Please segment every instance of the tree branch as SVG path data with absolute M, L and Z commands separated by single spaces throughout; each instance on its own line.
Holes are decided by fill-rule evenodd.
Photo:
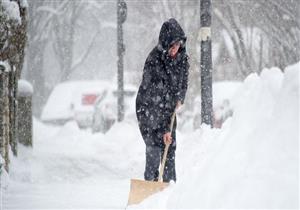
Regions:
M 88 56 L 90 52 L 93 45 L 94 44 L 97 37 L 100 32 L 100 30 L 98 30 L 93 37 L 92 40 L 89 45 L 85 52 L 85 53 L 82 54 L 81 58 L 78 59 L 76 63 L 73 64 L 70 70 L 69 75 L 73 72 L 74 72 L 77 67 L 81 65 Z

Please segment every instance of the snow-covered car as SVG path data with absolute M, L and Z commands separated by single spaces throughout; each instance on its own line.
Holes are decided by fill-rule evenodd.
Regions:
M 108 131 L 111 127 L 117 120 L 117 114 L 118 110 L 117 105 L 117 92 L 115 89 L 111 88 L 111 89 L 106 90 L 103 97 L 98 99 L 95 104 L 94 109 L 93 117 L 92 130 L 94 132 L 100 132 L 104 133 Z M 124 95 L 124 106 L 125 118 L 128 119 L 135 119 L 135 105 L 136 87 L 127 85 L 125 88 Z
M 93 115 L 94 105 L 97 99 L 102 97 L 109 86 L 109 82 L 103 81 L 94 80 L 92 81 L 70 81 L 58 84 L 52 91 L 42 112 L 41 119 L 44 122 L 62 125 L 68 121 L 74 120 L 77 122 L 78 126 L 82 128 L 91 127 L 92 123 Z

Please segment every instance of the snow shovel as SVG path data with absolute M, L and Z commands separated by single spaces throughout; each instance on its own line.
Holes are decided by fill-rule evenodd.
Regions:
M 143 180 L 131 179 L 130 191 L 129 195 L 128 206 L 134 204 L 138 204 L 151 195 L 152 195 L 166 188 L 169 184 L 170 183 L 163 182 L 162 179 L 163 174 L 167 155 L 170 144 L 166 144 L 164 151 L 163 157 L 160 168 L 159 173 L 159 177 L 158 181 L 147 181 Z M 175 120 L 176 112 L 174 111 L 172 115 L 170 127 L 170 132 L 172 133 L 174 121 Z

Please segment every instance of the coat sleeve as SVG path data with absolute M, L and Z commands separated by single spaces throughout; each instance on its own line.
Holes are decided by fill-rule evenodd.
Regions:
M 189 67 L 188 59 L 187 55 L 183 60 L 183 61 L 180 68 L 181 71 L 178 91 L 179 92 L 175 93 L 175 101 L 173 101 L 172 105 L 168 107 L 165 108 L 165 112 L 163 114 L 163 118 L 162 129 L 163 133 L 171 132 L 170 131 L 170 129 L 171 117 L 174 111 L 177 101 L 181 101 L 182 105 L 184 102 L 186 93 L 188 86 L 188 75 L 189 75 L 188 71 Z
M 164 113 L 163 116 L 164 114 L 163 118 L 162 129 L 163 134 L 168 133 L 166 132 L 170 132 L 170 126 L 172 113 Z
M 152 62 L 148 60 L 146 60 L 143 71 L 142 87 L 145 90 L 150 86 L 151 80 L 152 75 L 151 75 L 153 71 L 152 70 L 153 66 L 152 68 Z
M 186 57 L 183 62 L 182 66 L 182 70 L 181 73 L 182 74 L 180 84 L 180 88 L 178 93 L 177 94 L 178 96 L 177 101 L 181 101 L 182 105 L 184 103 L 186 92 L 188 87 L 188 83 L 189 67 L 188 57 Z
M 151 95 L 152 82 L 154 76 L 153 73 L 153 61 L 148 57 L 144 65 L 142 81 L 139 90 L 138 95 L 138 99 L 139 103 L 144 104 L 148 102 L 151 97 L 150 93 Z

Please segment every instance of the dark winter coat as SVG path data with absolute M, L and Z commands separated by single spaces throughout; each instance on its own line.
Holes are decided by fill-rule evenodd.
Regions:
M 163 23 L 160 32 L 158 45 L 152 50 L 147 58 L 144 66 L 142 83 L 139 88 L 136 100 L 136 112 L 141 132 L 144 138 L 145 131 L 151 131 L 156 130 L 161 138 L 164 133 L 169 131 L 171 116 L 175 109 L 177 101 L 184 103 L 185 96 L 188 84 L 188 71 L 189 65 L 185 47 L 186 37 L 184 32 L 181 27 L 175 19 L 170 19 Z M 168 54 L 169 48 L 177 41 L 181 41 L 182 43 L 175 58 L 171 58 Z M 153 144 L 153 142 L 146 142 L 146 144 Z M 162 141 L 162 137 L 161 139 L 152 141 Z

